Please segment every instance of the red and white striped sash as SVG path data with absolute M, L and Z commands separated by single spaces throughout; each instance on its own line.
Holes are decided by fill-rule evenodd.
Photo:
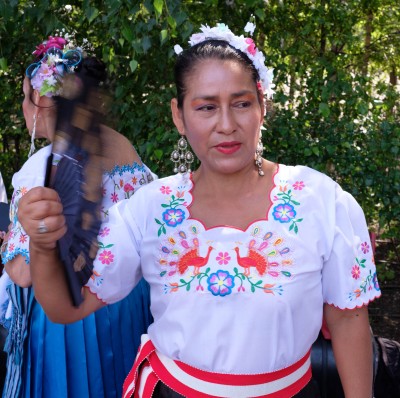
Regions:
M 237 374 L 223 374 L 204 371 L 178 361 L 172 360 L 157 352 L 152 342 L 142 335 L 142 343 L 134 364 L 124 383 L 122 398 L 132 397 L 137 398 L 151 398 L 157 382 L 161 381 L 173 390 L 182 395 L 189 398 L 214 398 L 218 397 L 241 398 L 257 397 L 262 398 L 288 398 L 293 396 L 306 386 L 311 378 L 311 369 L 310 352 L 294 364 L 286 368 L 271 373 L 245 375 Z

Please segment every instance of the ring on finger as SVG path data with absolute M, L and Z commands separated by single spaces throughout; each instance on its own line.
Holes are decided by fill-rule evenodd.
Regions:
M 39 225 L 38 226 L 37 231 L 39 234 L 43 234 L 48 232 L 48 229 L 45 223 L 44 219 L 43 219 L 39 221 Z

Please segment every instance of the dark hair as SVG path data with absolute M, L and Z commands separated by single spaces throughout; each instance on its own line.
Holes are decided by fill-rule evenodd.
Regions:
M 255 84 L 259 81 L 260 77 L 258 72 L 254 65 L 246 54 L 230 45 L 229 43 L 223 40 L 210 39 L 197 44 L 185 50 L 180 53 L 175 64 L 174 72 L 174 76 L 177 94 L 178 107 L 182 109 L 184 97 L 186 93 L 186 84 L 187 78 L 197 64 L 198 62 L 209 59 L 226 60 L 232 60 L 237 62 L 250 72 Z
M 78 76 L 85 77 L 92 79 L 98 83 L 106 81 L 107 76 L 106 67 L 104 63 L 95 57 L 82 58 L 82 62 L 78 66 L 75 71 Z

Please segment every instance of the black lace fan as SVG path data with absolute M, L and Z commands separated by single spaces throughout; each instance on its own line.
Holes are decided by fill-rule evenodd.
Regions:
M 57 121 L 52 153 L 49 159 L 46 173 L 45 184 L 58 192 L 63 205 L 68 231 L 58 242 L 59 254 L 65 269 L 73 304 L 77 306 L 82 302 L 82 289 L 92 274 L 93 264 L 98 248 L 97 237 L 101 224 L 101 217 L 103 161 L 103 149 L 101 131 L 99 127 L 99 123 L 105 110 L 105 97 L 98 88 L 99 78 L 88 72 L 83 63 L 81 71 L 64 77 L 62 95 L 57 98 Z

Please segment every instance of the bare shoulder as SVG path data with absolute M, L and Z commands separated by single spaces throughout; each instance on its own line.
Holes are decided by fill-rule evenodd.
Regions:
M 123 165 L 137 163 L 141 166 L 142 162 L 137 152 L 131 142 L 124 136 L 120 133 L 113 129 L 105 125 L 101 125 L 103 144 L 105 147 L 107 156 L 105 162 L 105 168 L 110 169 L 118 165 Z

